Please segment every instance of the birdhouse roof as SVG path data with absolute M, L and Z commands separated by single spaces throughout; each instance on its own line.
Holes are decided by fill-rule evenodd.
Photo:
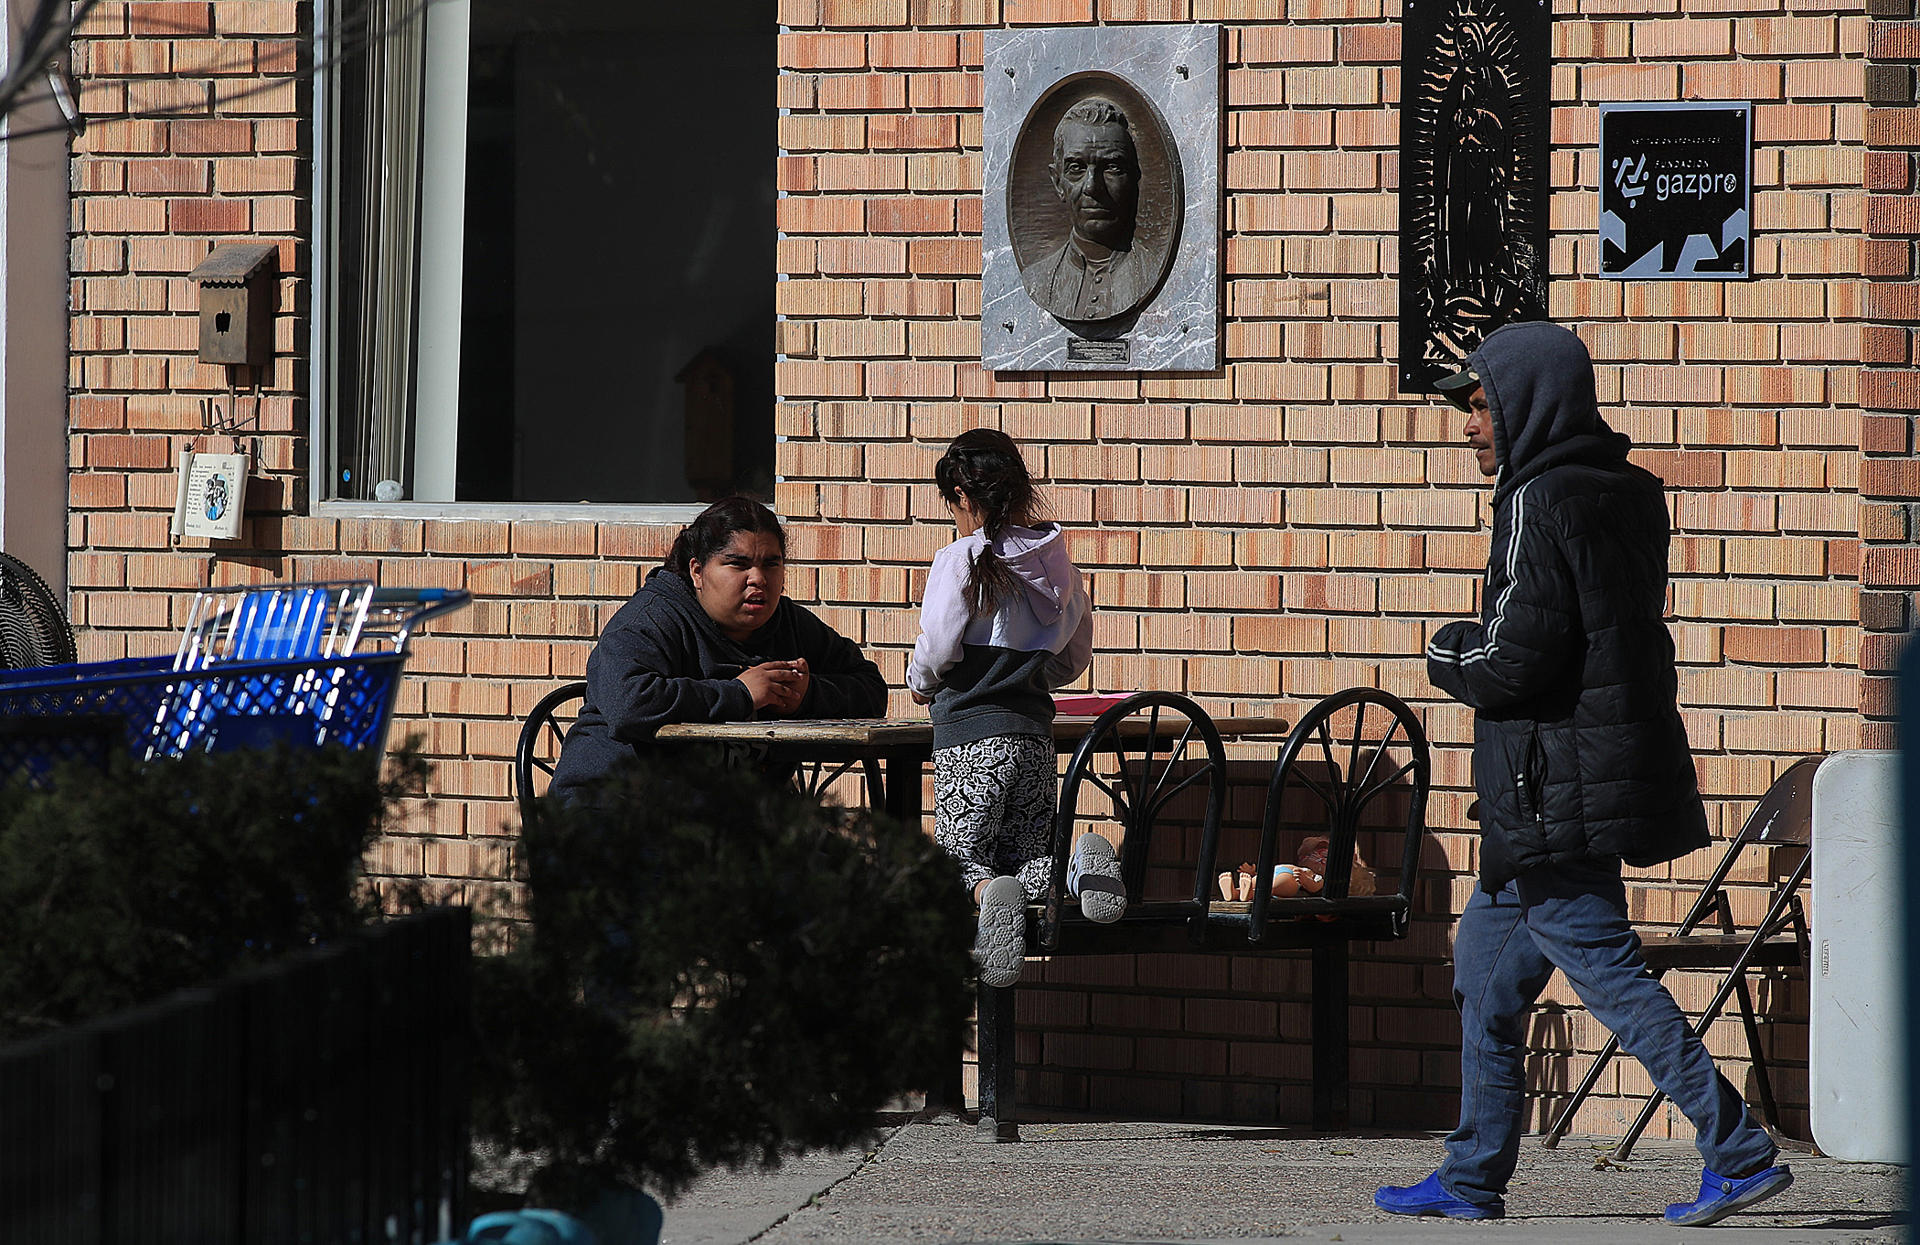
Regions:
M 277 256 L 278 247 L 271 243 L 230 243 L 216 246 L 190 274 L 190 279 L 200 283 L 225 284 L 243 284 L 272 263 Z

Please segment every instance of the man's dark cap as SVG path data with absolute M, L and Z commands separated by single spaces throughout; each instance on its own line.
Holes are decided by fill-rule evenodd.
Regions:
M 1435 381 L 1433 388 L 1459 409 L 1467 412 L 1471 409 L 1469 399 L 1474 389 L 1482 385 L 1481 377 L 1472 369 L 1468 368 Z

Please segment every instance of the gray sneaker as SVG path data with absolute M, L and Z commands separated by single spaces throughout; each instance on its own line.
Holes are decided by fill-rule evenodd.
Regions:
M 973 950 L 980 985 L 997 988 L 1011 986 L 1019 980 L 1025 956 L 1026 898 L 1018 879 L 1011 876 L 999 876 L 988 882 L 981 895 L 977 934 Z
M 1110 842 L 1100 833 L 1089 831 L 1081 836 L 1075 846 L 1068 870 L 1067 883 L 1069 893 L 1079 897 L 1083 914 L 1091 921 L 1104 924 L 1118 921 L 1125 912 L 1127 900 L 1119 862 Z

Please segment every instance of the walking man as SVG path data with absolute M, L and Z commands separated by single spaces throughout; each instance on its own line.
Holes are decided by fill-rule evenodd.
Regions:
M 1481 827 L 1481 877 L 1456 931 L 1454 996 L 1463 1025 L 1461 1117 L 1439 1169 L 1416 1186 L 1379 1188 L 1375 1204 L 1395 1214 L 1500 1218 L 1523 1127 L 1525 1017 L 1555 967 L 1694 1125 L 1705 1169 L 1698 1200 L 1668 1206 L 1665 1220 L 1676 1225 L 1710 1224 L 1785 1189 L 1793 1180 L 1770 1136 L 1754 1122 L 1664 986 L 1646 971 L 1628 917 L 1620 868 L 1654 866 L 1705 846 L 1710 839 L 1677 701 L 1673 643 L 1664 622 L 1669 532 L 1660 479 L 1627 461 L 1629 442 L 1598 415 L 1591 359 L 1581 341 L 1564 327 L 1533 321 L 1498 328 L 1440 390 L 1467 414 L 1463 432 L 1483 474 L 1494 479 L 1492 547 L 1485 576 L 1481 622 L 1450 622 L 1435 634 L 1426 651 L 1431 682 L 1475 711 L 1474 771 Z

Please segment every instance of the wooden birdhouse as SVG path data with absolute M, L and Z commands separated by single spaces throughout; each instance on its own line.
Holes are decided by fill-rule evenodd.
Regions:
M 278 248 L 272 243 L 230 243 L 217 246 L 189 275 L 199 288 L 199 321 L 198 358 L 205 363 L 246 365 L 256 368 L 265 366 L 272 356 L 272 323 Z

